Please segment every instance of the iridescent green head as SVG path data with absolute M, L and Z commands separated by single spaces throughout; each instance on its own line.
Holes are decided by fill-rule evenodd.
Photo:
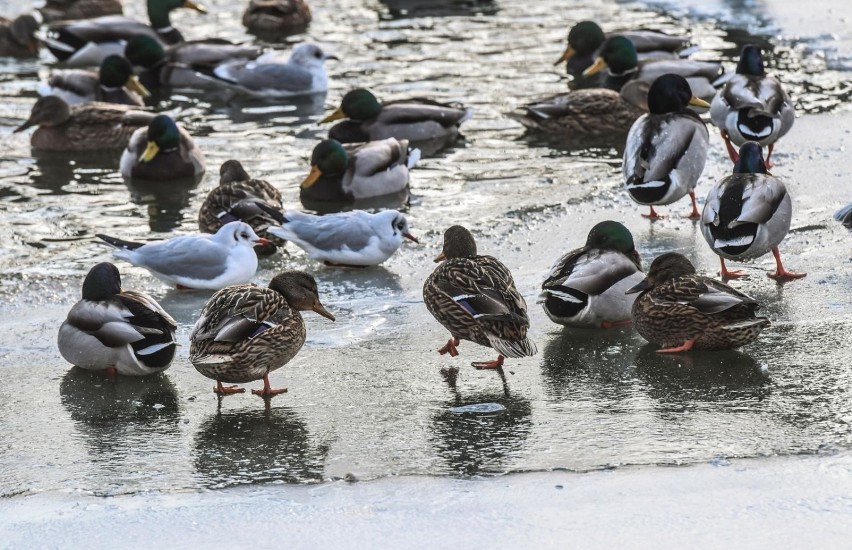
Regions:
M 121 293 L 121 283 L 119 271 L 114 265 L 108 262 L 103 262 L 92 267 L 88 273 L 83 283 L 82 290 L 82 298 L 85 300 L 96 301 L 105 300 L 117 294 Z
M 595 74 L 607 66 L 612 74 L 619 75 L 632 70 L 638 66 L 638 56 L 634 45 L 629 39 L 622 36 L 613 36 L 605 41 L 601 49 L 599 56 L 593 65 L 584 71 L 585 76 Z
M 632 235 L 628 229 L 621 223 L 607 220 L 596 224 L 589 232 L 586 243 L 586 248 L 595 248 L 619 251 L 626 254 L 634 251 L 635 247 Z
M 301 188 L 305 189 L 311 186 L 322 176 L 335 176 L 344 174 L 348 166 L 349 159 L 346 151 L 338 141 L 330 139 L 326 139 L 319 143 L 313 150 L 311 160 L 311 171 L 301 184 Z
M 132 68 L 128 61 L 119 55 L 109 55 L 102 62 L 99 69 L 99 79 L 101 84 L 106 87 L 113 88 L 119 88 L 127 84 L 133 75 Z
M 151 24 L 154 29 L 163 29 L 171 26 L 169 17 L 169 13 L 173 10 L 181 7 L 188 8 L 203 13 L 207 13 L 206 9 L 192 0 L 147 0 L 147 10 Z
M 331 114 L 320 121 L 322 123 L 336 120 L 346 118 L 356 121 L 368 120 L 378 116 L 381 110 L 381 105 L 375 96 L 367 89 L 359 88 L 347 92 L 342 99 L 340 107 Z
M 742 47 L 736 71 L 736 73 L 754 76 L 765 76 L 765 71 L 762 56 L 762 52 L 759 46 L 752 44 L 747 44 Z
M 747 141 L 740 147 L 739 154 L 739 158 L 735 164 L 733 170 L 733 174 L 751 174 L 756 173 L 767 174 L 765 162 L 762 156 L 762 149 L 758 143 L 751 141 Z
M 165 59 L 165 52 L 163 47 L 159 41 L 150 36 L 144 35 L 138 35 L 128 41 L 124 53 L 125 58 L 133 65 L 146 68 L 146 69 L 154 67 Z
M 147 146 L 139 160 L 143 162 L 148 162 L 155 158 L 160 152 L 167 152 L 179 148 L 181 138 L 179 129 L 173 119 L 167 115 L 161 114 L 152 119 L 148 126 L 147 139 Z
M 591 54 L 601 46 L 605 41 L 606 37 L 601 27 L 592 21 L 581 21 L 572 27 L 568 34 L 568 43 L 576 54 L 585 55 Z

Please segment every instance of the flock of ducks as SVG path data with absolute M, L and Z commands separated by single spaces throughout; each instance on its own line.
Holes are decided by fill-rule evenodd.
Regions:
M 407 239 L 417 242 L 404 215 L 396 210 L 344 212 L 364 199 L 408 194 L 409 171 L 421 157 L 453 143 L 473 110 L 420 98 L 383 103 L 367 89 L 346 92 L 338 108 L 320 122 L 339 121 L 313 150 L 308 173 L 300 185 L 300 199 L 320 216 L 283 208 L 280 192 L 268 182 L 251 177 L 236 159 L 220 167 L 220 183 L 207 196 L 198 214 L 199 233 L 143 244 L 101 234 L 96 237 L 114 248 L 114 256 L 144 269 L 175 288 L 216 290 L 203 309 L 190 337 L 190 360 L 200 373 L 216 381 L 215 392 L 221 396 L 245 391 L 233 385 L 263 379 L 264 387 L 254 392 L 267 398 L 287 390 L 271 388 L 268 375 L 294 357 L 306 339 L 301 310 L 334 319 L 321 303 L 313 276 L 290 270 L 275 276 L 266 288 L 248 283 L 257 270 L 258 256 L 272 254 L 292 241 L 311 258 L 331 266 L 366 267 L 385 262 Z M 773 252 L 778 268 L 769 276 L 781 282 L 805 276 L 784 269 L 778 248 L 789 230 L 793 206 L 783 182 L 768 172 L 774 144 L 789 131 L 795 118 L 792 103 L 777 80 L 766 74 L 759 47 L 744 46 L 734 75 L 724 74 L 720 64 L 689 60 L 689 39 L 651 31 L 605 34 L 597 24 L 584 20 L 570 29 L 567 48 L 559 60 L 574 78 L 571 91 L 527 106 L 520 118 L 529 131 L 565 136 L 606 136 L 625 141 L 623 176 L 625 192 L 638 204 L 649 206 L 649 219 L 662 217 L 654 208 L 691 197 L 690 219 L 696 220 L 711 249 L 720 257 L 723 280 L 743 275 L 726 269 L 725 260 L 745 260 Z M 17 133 L 33 126 L 32 148 L 49 151 L 121 150 L 120 172 L 126 179 L 164 181 L 199 176 L 206 170 L 204 156 L 189 134 L 169 116 L 141 109 L 151 87 L 225 88 L 254 96 L 283 97 L 324 92 L 329 84 L 323 63 L 332 57 L 310 42 L 296 45 L 288 59 L 256 47 L 217 40 L 187 42 L 169 20 L 170 11 L 181 7 L 205 11 L 191 0 L 147 0 L 150 25 L 120 16 L 120 5 L 112 0 L 50 0 L 41 15 L 47 26 L 43 35 L 32 15 L 1 23 L 0 55 L 36 55 L 42 43 L 66 66 L 99 66 L 97 71 L 71 68 L 55 71 L 39 88 L 40 97 Z M 676 253 L 661 254 L 644 273 L 630 230 L 617 221 L 604 221 L 591 228 L 585 245 L 560 257 L 542 284 L 540 302 L 551 321 L 570 327 L 604 329 L 629 323 L 661 352 L 742 347 L 755 339 L 770 321 L 755 314 L 758 303 L 722 282 L 698 275 L 688 259 Z M 447 228 L 438 265 L 422 286 L 426 308 L 451 335 L 439 353 L 456 356 L 462 339 L 495 349 L 496 359 L 472 363 L 478 369 L 500 369 L 505 359 L 535 355 L 525 300 L 516 288 L 509 269 L 494 257 L 478 254 L 474 236 L 462 225 Z M 108 262 L 91 268 L 83 283 L 82 296 L 58 331 L 60 355 L 76 366 L 126 375 L 146 375 L 166 370 L 176 353 L 175 322 L 149 295 L 122 289 L 119 270 Z M 306 27 L 310 10 L 302 1 L 251 0 L 242 20 L 252 32 L 279 35 Z M 731 175 L 714 184 L 700 212 L 695 193 L 709 150 L 709 128 L 694 109 L 708 109 L 734 163 Z

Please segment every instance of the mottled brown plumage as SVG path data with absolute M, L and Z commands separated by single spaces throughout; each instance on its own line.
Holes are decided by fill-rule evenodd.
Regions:
M 520 121 L 529 129 L 547 133 L 571 136 L 605 136 L 626 134 L 635 120 L 645 112 L 629 101 L 623 93 L 601 88 L 594 88 L 574 91 L 556 96 L 544 101 L 526 106 L 526 114 Z
M 47 0 L 42 8 L 39 9 L 45 23 L 60 21 L 86 19 L 109 15 L 120 15 L 123 13 L 122 6 L 119 0 Z
M 284 36 L 303 31 L 311 21 L 311 12 L 305 0 L 250 0 L 249 4 L 243 14 L 242 21 L 244 26 L 251 32 L 259 34 Z
M 632 288 L 628 292 L 642 291 L 634 303 L 632 311 L 633 324 L 641 336 L 650 342 L 664 347 L 659 352 L 686 351 L 693 348 L 708 350 L 737 348 L 752 342 L 770 323 L 766 317 L 757 317 L 754 312 L 760 307 L 755 300 L 723 283 L 697 274 L 694 267 L 686 257 L 676 253 L 666 253 L 656 258 L 643 281 Z
M 18 16 L 13 21 L 4 17 L 0 17 L 0 56 L 6 56 L 20 58 L 38 57 L 39 44 L 35 37 L 35 33 L 39 26 L 37 20 L 31 15 L 27 14 Z

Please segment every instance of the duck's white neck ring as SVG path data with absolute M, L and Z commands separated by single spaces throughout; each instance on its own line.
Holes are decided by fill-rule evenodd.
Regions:
M 172 32 L 175 30 L 173 26 L 170 25 L 165 27 L 155 28 L 155 31 L 159 34 L 164 34 Z
M 638 66 L 633 68 L 632 68 L 619 73 L 610 72 L 610 75 L 613 76 L 617 77 L 624 76 L 634 73 L 638 71 Z

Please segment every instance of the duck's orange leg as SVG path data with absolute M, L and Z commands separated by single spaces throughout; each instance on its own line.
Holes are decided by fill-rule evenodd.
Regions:
M 695 195 L 694 191 L 690 191 L 689 195 L 691 199 L 692 205 L 692 211 L 684 217 L 695 220 L 700 219 L 701 215 L 698 209 Z
M 504 356 L 498 355 L 497 359 L 492 361 L 478 362 L 472 362 L 471 365 L 475 368 L 479 370 L 488 369 L 498 369 L 502 367 L 504 360 Z
M 456 346 L 460 345 L 460 340 L 457 338 L 450 338 L 445 346 L 438 350 L 439 354 L 443 355 L 449 353 L 451 357 L 455 357 L 459 355 Z
M 670 348 L 661 349 L 657 350 L 657 353 L 674 353 L 691 350 L 695 342 L 695 338 L 693 338 L 684 342 L 682 345 Z
M 785 282 L 805 277 L 807 273 L 799 273 L 788 271 L 783 267 L 778 247 L 777 246 L 772 249 L 776 262 L 776 272 L 767 274 L 767 276 L 779 282 Z
M 727 131 L 721 129 L 721 135 L 725 143 L 726 148 L 730 158 L 733 163 L 736 163 L 739 159 L 739 153 L 734 147 L 731 142 Z
M 650 212 L 647 214 L 642 214 L 642 216 L 651 220 L 656 220 L 665 218 L 665 216 L 657 213 L 654 209 L 653 206 L 650 206 Z
M 257 390 L 253 389 L 252 392 L 253 394 L 261 396 L 265 398 L 271 397 L 289 391 L 285 388 L 273 389 L 270 384 L 268 377 L 268 372 L 263 376 L 264 384 L 264 388 Z
M 770 158 L 774 149 L 774 143 L 772 143 L 768 145 L 768 147 L 767 156 L 764 162 L 765 166 L 767 170 L 771 169 L 774 166 L 772 162 L 771 164 Z
M 632 324 L 632 319 L 623 319 L 625 320 L 611 321 L 603 321 L 600 328 L 605 329 L 609 329 L 614 327 Z
M 720 257 L 721 267 L 720 276 L 724 281 L 732 279 L 737 279 L 747 277 L 747 273 L 743 270 L 729 271 L 727 270 L 724 258 Z
M 217 384 L 213 390 L 217 395 L 222 396 L 239 393 L 244 393 L 246 388 L 241 388 L 235 385 L 231 386 L 223 386 L 221 381 L 217 380 Z

